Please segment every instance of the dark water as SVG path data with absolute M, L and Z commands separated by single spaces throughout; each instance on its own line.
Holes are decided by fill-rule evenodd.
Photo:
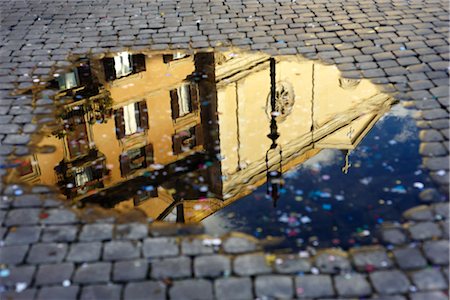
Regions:
M 120 211 L 139 210 L 152 220 L 172 222 L 203 222 L 210 233 L 218 234 L 231 230 L 243 231 L 259 237 L 275 236 L 283 238 L 278 247 L 301 248 L 308 246 L 340 246 L 345 248 L 357 244 L 369 244 L 376 241 L 375 230 L 381 223 L 399 220 L 403 210 L 418 204 L 418 193 L 431 185 L 430 179 L 421 170 L 417 130 L 407 111 L 366 80 L 350 80 L 341 78 L 336 68 L 290 56 L 271 57 L 258 53 L 229 52 L 220 53 L 201 53 L 186 55 L 179 53 L 109 53 L 104 56 L 77 58 L 73 67 L 54 74 L 46 92 L 34 91 L 36 99 L 54 101 L 56 123 L 44 128 L 37 149 L 56 149 L 51 154 L 39 153 L 20 159 L 20 166 L 10 172 L 8 180 L 57 186 L 69 202 L 81 208 L 88 204 L 96 204 Z

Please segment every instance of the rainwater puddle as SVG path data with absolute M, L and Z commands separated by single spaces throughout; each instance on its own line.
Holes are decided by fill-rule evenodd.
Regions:
M 341 79 L 337 69 L 293 56 L 272 57 L 259 53 L 242 53 L 229 51 L 221 53 L 199 53 L 191 55 L 180 53 L 117 53 L 78 59 L 72 68 L 56 74 L 50 86 L 55 93 L 57 123 L 44 128 L 38 147 L 50 146 L 56 150 L 50 154 L 38 153 L 21 159 L 21 166 L 9 172 L 10 181 L 57 186 L 68 201 L 79 207 L 94 203 L 103 207 L 124 211 L 138 208 L 153 220 L 172 222 L 204 222 L 208 233 L 219 234 L 232 230 L 242 231 L 261 238 L 275 236 L 280 242 L 277 247 L 294 248 L 339 246 L 345 248 L 359 244 L 369 244 L 376 241 L 375 230 L 381 223 L 401 220 L 401 211 L 418 204 L 418 192 L 431 185 L 430 179 L 422 172 L 417 131 L 409 112 L 366 80 Z

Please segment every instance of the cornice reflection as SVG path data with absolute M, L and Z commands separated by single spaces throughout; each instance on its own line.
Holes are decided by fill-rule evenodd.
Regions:
M 200 53 L 193 55 L 178 53 L 117 53 L 98 58 L 82 59 L 69 71 L 56 77 L 50 86 L 57 91 L 56 100 L 65 104 L 58 110 L 59 126 L 39 144 L 54 146 L 56 150 L 53 154 L 36 154 L 25 159 L 21 166 L 11 173 L 12 178 L 58 186 L 67 199 L 80 204 L 93 202 L 103 206 L 123 210 L 138 207 L 153 219 L 182 222 L 198 222 L 231 203 L 249 194 L 257 187 L 266 184 L 268 197 L 275 201 L 283 201 L 278 192 L 283 185 L 282 173 L 304 162 L 325 148 L 340 149 L 348 154 L 356 147 L 376 122 L 392 106 L 393 98 L 380 93 L 369 81 L 343 79 L 336 68 L 290 56 L 272 58 L 263 54 L 229 53 Z M 347 157 L 341 171 L 347 172 L 351 165 Z

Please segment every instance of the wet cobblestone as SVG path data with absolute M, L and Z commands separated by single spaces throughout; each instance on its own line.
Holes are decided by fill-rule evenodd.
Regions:
M 366 77 L 383 84 L 380 88 L 396 92 L 398 99 L 414 102 L 414 106 L 421 111 L 417 120 L 421 130 L 423 164 L 429 171 L 438 188 L 448 193 L 448 22 L 448 5 L 443 1 L 408 2 L 380 1 L 334 3 L 286 1 L 273 1 L 241 3 L 237 1 L 178 4 L 165 1 L 141 2 L 133 0 L 122 6 L 107 0 L 87 4 L 82 1 L 69 3 L 46 0 L 37 2 L 2 1 L 2 6 L 7 12 L 2 20 L 2 52 L 0 74 L 0 160 L 12 153 L 24 153 L 30 138 L 34 114 L 47 113 L 45 108 L 34 108 L 28 99 L 6 96 L 18 81 L 20 88 L 32 86 L 31 74 L 46 75 L 54 62 L 64 66 L 67 53 L 79 53 L 113 51 L 126 47 L 132 50 L 152 43 L 152 49 L 204 48 L 234 45 L 276 53 L 302 54 L 306 57 L 337 65 L 346 77 Z M 375 292 L 379 299 L 439 300 L 449 298 L 442 291 L 448 288 L 448 239 L 439 220 L 448 218 L 448 199 L 442 199 L 434 188 L 421 192 L 420 199 L 428 206 L 406 213 L 404 226 L 381 229 L 382 242 L 387 246 L 376 250 L 351 251 L 345 256 L 334 255 L 330 264 L 330 253 L 311 258 L 315 268 L 308 259 L 284 258 L 273 263 L 265 254 L 247 254 L 259 250 L 258 241 L 237 237 L 224 237 L 221 250 L 231 256 L 231 273 L 242 277 L 187 279 L 196 273 L 199 277 L 218 276 L 218 272 L 196 271 L 195 262 L 206 259 L 197 255 L 214 254 L 213 248 L 204 246 L 200 239 L 194 242 L 169 238 L 180 233 L 180 227 L 148 226 L 144 224 L 83 224 L 75 214 L 64 208 L 47 208 L 60 205 L 49 196 L 47 204 L 31 194 L 11 203 L 2 198 L 0 220 L 4 224 L 0 231 L 4 243 L 0 247 L 0 258 L 10 274 L 0 278 L 0 285 L 7 287 L 0 297 L 19 299 L 68 299 L 99 297 L 113 299 L 122 293 L 125 299 L 165 299 L 168 295 L 175 299 L 197 298 L 248 299 L 257 296 L 274 296 L 306 298 L 359 297 Z M 150 266 L 142 259 L 128 259 L 140 257 L 132 246 L 130 253 L 117 255 L 107 254 L 105 259 L 120 260 L 113 262 L 99 262 L 103 245 L 110 250 L 118 239 L 142 242 L 142 255 L 150 260 Z M 56 283 L 72 276 L 72 286 L 36 286 Z M 150 278 L 172 278 L 171 287 L 162 281 L 144 281 Z M 14 195 L 19 189 L 6 187 L 1 195 Z M 45 195 L 49 191 L 43 187 L 34 187 L 31 192 Z M 185 234 L 202 233 L 203 228 L 186 229 Z M 289 275 L 278 276 L 266 275 L 275 271 Z M 409 237 L 416 241 L 415 247 L 409 247 Z M 409 292 L 411 283 L 420 291 Z M 427 204 L 445 201 L 433 207 Z M 202 21 L 197 29 L 197 16 Z M 126 276 L 120 269 L 128 269 Z M 250 276 L 257 275 L 254 282 Z

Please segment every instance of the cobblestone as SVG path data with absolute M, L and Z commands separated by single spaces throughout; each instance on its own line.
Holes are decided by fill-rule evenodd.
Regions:
M 226 278 L 222 278 L 215 280 L 214 287 L 215 291 L 215 295 L 218 300 L 224 300 L 233 299 L 238 300 L 253 299 L 252 286 L 252 280 L 248 277 L 230 277 Z
M 412 239 L 417 240 L 424 240 L 434 238 L 438 238 L 442 236 L 442 232 L 438 225 L 433 222 L 421 222 L 410 226 L 408 229 L 410 233 Z
M 151 299 L 158 300 L 162 300 L 166 299 L 166 289 L 165 285 L 159 282 L 153 281 L 144 281 L 140 282 L 136 282 L 128 283 L 124 290 L 124 299 L 142 300 Z
M 233 234 L 233 235 L 227 238 L 223 241 L 222 247 L 225 252 L 226 253 L 230 253 L 234 254 L 239 253 L 249 252 L 258 250 L 258 244 L 256 239 L 250 236 L 242 234 Z
M 352 268 L 345 252 L 334 250 L 326 250 L 319 254 L 315 258 L 315 264 L 319 269 L 322 273 L 326 273 L 330 274 L 339 273 L 344 271 L 348 271 Z
M 86 241 L 84 242 L 95 241 L 99 241 L 110 240 L 112 237 L 113 229 L 113 225 L 111 224 L 88 224 L 83 226 L 83 228 L 80 233 L 79 238 L 80 241 Z
M 79 292 L 79 287 L 77 286 L 71 286 L 67 287 L 59 286 L 53 286 L 49 287 L 44 287 L 39 290 L 37 297 L 37 299 L 41 300 L 56 299 L 73 300 L 77 299 L 77 296 Z
M 205 239 L 209 239 L 209 237 L 204 236 L 202 237 L 198 237 L 186 238 L 182 239 L 181 246 L 181 250 L 184 255 L 195 255 L 206 254 L 210 254 L 214 253 L 213 247 L 205 243 Z
M 18 227 L 10 227 L 7 235 L 4 241 L 6 245 L 19 245 L 30 244 L 34 243 L 38 241 L 41 233 L 41 228 L 36 226 L 22 226 Z
M 29 286 L 33 278 L 36 268 L 33 266 L 15 266 L 17 267 L 13 267 L 9 268 L 9 276 L 5 277 L 0 277 L 0 285 L 8 287 L 13 287 L 18 283 L 23 283 Z
M 354 264 L 357 270 L 361 271 L 365 271 L 375 269 L 386 269 L 392 267 L 392 262 L 383 248 L 375 246 L 376 247 L 371 247 L 357 248 L 351 249 L 350 253 L 352 257 L 353 264 Z
M 146 224 L 134 223 L 131 223 L 127 224 L 122 224 L 116 225 L 116 227 L 114 233 L 114 237 L 117 239 L 127 239 L 134 240 L 146 238 L 148 235 L 148 228 Z
M 40 265 L 37 271 L 35 284 L 39 286 L 42 285 L 61 284 L 66 280 L 70 280 L 74 270 L 74 266 L 73 263 L 62 263 L 58 264 Z
M 122 285 L 109 284 L 107 285 L 93 285 L 85 286 L 82 288 L 81 295 L 80 299 L 85 300 L 96 299 L 100 299 L 117 300 L 121 299 L 121 295 Z
M 222 255 L 209 255 L 207 256 L 199 256 L 194 259 L 194 272 L 196 277 L 219 277 L 223 275 L 228 276 L 231 272 L 231 265 L 230 258 L 226 256 Z
M 71 242 L 75 241 L 77 234 L 78 230 L 76 226 L 64 225 L 56 225 L 58 226 L 53 226 L 45 227 L 42 232 L 42 235 L 41 240 L 44 242 Z
M 396 270 L 388 271 L 377 271 L 370 274 L 370 279 L 377 293 L 384 295 L 385 294 L 399 294 L 406 293 L 409 289 L 410 284 L 408 279 L 401 271 Z
M 406 247 L 402 248 L 397 248 L 393 250 L 394 258 L 395 256 L 396 261 L 400 268 L 405 270 L 422 268 L 426 266 L 427 262 L 420 250 L 421 249 L 410 247 Z
M 434 264 L 441 265 L 448 265 L 449 263 L 449 259 L 448 255 L 449 251 L 449 245 L 448 241 L 444 240 L 439 240 L 435 241 L 426 241 L 423 245 L 423 250 L 427 259 L 432 263 Z
M 112 241 L 104 244 L 103 253 L 103 260 L 117 260 L 132 259 L 140 257 L 140 253 L 141 251 L 140 246 L 140 242 L 132 241 Z
M 335 293 L 334 292 L 332 281 L 330 275 L 305 275 L 303 276 L 296 276 L 295 281 L 296 293 L 298 298 L 322 298 L 333 297 Z
M 305 258 L 301 258 L 295 255 L 286 255 L 282 256 L 277 256 L 277 260 L 276 258 L 274 266 L 276 272 L 279 273 L 286 274 L 291 273 L 308 272 L 311 268 L 311 264 L 310 260 Z
M 278 275 L 263 275 L 255 277 L 255 292 L 257 297 L 264 298 L 287 299 L 292 298 L 294 293 L 293 288 L 293 280 L 290 276 Z
M 261 254 L 246 254 L 235 257 L 233 263 L 233 269 L 236 274 L 240 276 L 248 276 L 253 275 L 271 273 L 271 267 L 267 263 L 265 255 Z
M 102 244 L 99 242 L 91 242 L 87 243 L 74 243 L 70 245 L 70 249 L 66 259 L 67 261 L 76 262 L 90 262 L 99 260 L 101 254 Z
M 342 297 L 359 297 L 366 296 L 370 295 L 372 291 L 370 286 L 368 282 L 364 276 L 360 274 L 347 274 L 345 275 L 339 275 L 334 277 L 334 281 L 337 292 L 338 295 Z
M 441 272 L 437 269 L 433 269 L 425 269 L 412 273 L 411 277 L 412 281 L 417 288 L 422 291 L 433 290 L 443 290 L 448 288 L 448 284 Z
M 411 293 L 410 295 L 410 299 L 413 300 L 447 300 L 448 298 L 445 294 L 439 291 L 434 291 L 430 292 L 425 292 Z
M 144 240 L 143 247 L 143 255 L 146 257 L 158 257 L 175 256 L 179 254 L 179 248 L 177 240 L 174 238 L 170 238 L 162 237 L 160 238 L 149 238 Z
M 78 267 L 74 275 L 73 280 L 75 283 L 86 284 L 105 283 L 109 282 L 110 278 L 111 268 L 111 263 L 103 262 L 96 262 L 94 263 L 85 263 Z
M 28 250 L 29 246 L 27 245 L 21 245 L 19 246 L 6 246 L 0 247 L 0 261 L 5 264 L 11 264 L 13 265 L 22 263 Z
M 33 124 L 34 114 L 49 113 L 48 107 L 41 107 L 29 97 L 4 97 L 15 80 L 20 88 L 33 86 L 31 74 L 47 74 L 54 60 L 65 60 L 68 53 L 109 52 L 119 51 L 123 47 L 147 49 L 150 42 L 154 49 L 205 47 L 231 45 L 290 54 L 302 53 L 307 57 L 331 64 L 338 64 L 344 75 L 355 78 L 370 77 L 372 82 L 393 84 L 380 86 L 381 90 L 400 91 L 399 98 L 410 100 L 421 113 L 419 122 L 422 160 L 435 184 L 448 191 L 448 42 L 445 36 L 448 32 L 448 6 L 443 1 L 430 1 L 423 5 L 388 1 L 335 4 L 331 3 L 283 1 L 248 2 L 194 3 L 142 2 L 130 0 L 127 7 L 115 5 L 114 1 L 105 0 L 99 10 L 94 2 L 87 7 L 83 1 L 56 4 L 50 1 L 28 2 L 4 1 L 5 11 L 12 11 L 5 19 L 2 65 L 0 72 L 0 88 L 2 92 L 2 104 L 0 108 L 0 155 L 26 155 L 28 142 L 36 126 L 52 120 L 47 116 Z M 84 259 L 100 260 L 101 242 L 112 245 L 117 241 L 145 239 L 142 252 L 150 261 L 152 269 L 160 262 L 178 259 L 180 254 L 178 240 L 163 237 L 158 243 L 146 236 L 172 236 L 204 232 L 203 228 L 193 224 L 189 230 L 177 225 L 150 225 L 138 223 L 119 225 L 97 223 L 81 226 L 77 216 L 53 201 L 45 203 L 29 194 L 12 203 L 1 201 L 1 206 L 7 214 L 0 212 L 0 221 L 4 220 L 0 235 L 9 246 L 0 247 L 2 263 L 45 263 L 46 259 L 56 260 L 54 264 L 39 266 L 35 277 L 35 266 L 7 266 L 11 276 L 0 278 L 0 284 L 9 288 L 0 297 L 32 298 L 38 292 L 38 299 L 68 299 L 96 294 L 92 291 L 115 290 L 111 295 L 97 293 L 98 298 L 113 298 L 121 294 L 115 285 L 83 286 L 81 293 L 77 285 L 44 287 L 38 291 L 32 286 L 21 293 L 14 293 L 14 289 L 21 289 L 20 283 L 43 284 L 45 269 L 74 264 L 61 262 L 65 255 L 51 247 L 57 243 L 72 243 L 67 261 L 80 243 L 97 243 L 97 252 L 90 258 L 84 253 Z M 448 240 L 442 240 L 448 232 L 448 203 L 435 189 L 425 189 L 419 196 L 423 203 L 445 202 L 431 208 L 422 208 L 406 212 L 404 216 L 408 221 L 401 226 L 388 228 L 383 225 L 380 236 L 402 271 L 387 263 L 394 270 L 370 272 L 384 266 L 385 250 L 363 253 L 350 252 L 352 262 L 361 274 L 370 273 L 369 277 L 380 299 L 406 299 L 405 294 L 412 300 L 448 299 L 444 293 L 427 289 L 444 289 L 448 286 L 438 268 L 426 269 L 425 256 L 430 264 L 439 266 L 448 275 Z M 357 297 L 367 292 L 345 277 L 359 278 L 354 282 L 365 282 L 365 276 L 354 273 L 346 255 L 319 252 L 319 258 L 311 257 L 317 268 L 312 268 L 309 259 L 257 254 L 258 258 L 246 259 L 247 253 L 261 250 L 255 240 L 234 235 L 222 238 L 221 250 L 232 258 L 235 273 L 257 275 L 254 284 L 250 278 L 219 278 L 214 281 L 215 296 L 220 299 L 247 299 L 272 293 L 281 284 L 271 276 L 272 266 L 277 273 L 294 274 L 323 272 L 333 275 L 338 297 Z M 334 297 L 331 275 L 306 275 L 296 277 L 296 293 L 300 298 Z M 144 281 L 127 284 L 124 293 L 126 299 L 166 299 L 166 288 L 163 282 Z M 124 282 L 131 280 L 145 280 L 148 266 L 144 259 L 114 262 L 112 279 Z M 205 289 L 208 297 L 213 298 L 212 280 L 166 281 L 173 285 L 168 295 L 183 296 Z M 182 238 L 180 244 L 183 255 L 195 256 L 214 253 L 215 249 L 198 240 L 189 243 L 189 238 Z M 190 274 L 179 278 L 192 277 L 191 267 L 200 257 L 181 257 L 181 263 L 167 264 L 174 274 L 185 265 Z M 110 283 L 111 263 L 99 263 L 107 266 L 104 274 L 95 268 L 84 276 L 94 278 L 98 272 L 104 283 Z M 4 196 L 27 192 L 20 187 L 3 189 Z M 407 293 L 414 290 L 405 279 L 403 270 L 408 270 L 408 274 L 418 289 L 423 291 Z M 41 185 L 30 188 L 32 193 L 48 193 L 49 189 Z M 79 255 L 75 277 L 83 272 L 83 255 Z M 129 278 L 116 277 L 120 270 L 128 267 Z M 117 256 L 105 254 L 106 259 L 130 258 L 122 252 Z M 76 224 L 72 225 L 36 227 L 42 224 Z M 298 288 L 298 278 L 311 282 Z M 404 248 L 409 241 L 407 233 L 411 235 L 415 242 Z M 238 262 L 244 262 L 248 268 L 245 272 Z M 79 225 L 81 230 L 79 241 L 77 237 Z M 136 261 L 142 262 L 134 269 Z M 291 278 L 284 275 L 276 278 Z M 201 20 L 197 28 L 196 19 Z
M 202 300 L 202 299 L 206 300 L 213 299 L 213 290 L 211 282 L 203 279 L 187 279 L 189 280 L 175 281 L 173 285 L 169 290 L 169 295 L 171 299 L 191 299 Z
M 182 256 L 178 257 L 159 259 L 152 260 L 151 265 L 151 277 L 156 279 L 173 278 L 184 278 L 192 276 L 191 264 L 191 260 L 189 257 Z
M 149 263 L 143 259 L 137 259 L 135 260 L 119 261 L 115 263 L 113 267 L 113 280 L 117 282 L 127 282 L 135 280 L 144 280 L 147 276 Z
M 68 246 L 67 244 L 57 243 L 37 243 L 32 246 L 28 255 L 27 260 L 28 263 L 54 263 L 61 262 L 65 257 L 67 252 Z

